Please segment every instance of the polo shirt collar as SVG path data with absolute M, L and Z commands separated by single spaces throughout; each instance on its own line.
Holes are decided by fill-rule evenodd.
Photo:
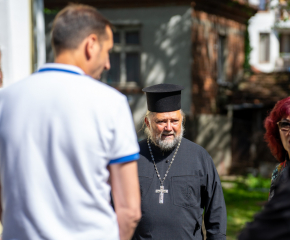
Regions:
M 83 70 L 80 68 L 76 66 L 67 64 L 53 63 L 47 63 L 45 64 L 37 70 L 40 71 L 45 71 L 47 69 L 54 69 L 65 70 L 77 73 L 83 75 L 85 74 Z

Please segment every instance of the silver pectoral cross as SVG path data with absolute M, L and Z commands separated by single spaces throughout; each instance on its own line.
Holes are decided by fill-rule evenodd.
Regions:
M 157 188 L 156 193 L 159 193 L 159 203 L 162 204 L 163 204 L 164 194 L 164 193 L 168 193 L 168 190 L 163 188 L 165 187 L 164 186 L 160 186 L 160 189 L 158 189 Z

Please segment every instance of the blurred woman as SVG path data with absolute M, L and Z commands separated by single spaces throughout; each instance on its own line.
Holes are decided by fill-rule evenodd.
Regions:
M 271 200 L 275 193 L 275 189 L 287 178 L 288 171 L 284 171 L 289 167 L 290 143 L 290 97 L 288 97 L 276 103 L 276 104 L 266 119 L 264 124 L 266 129 L 265 138 L 272 153 L 276 159 L 280 162 L 273 171 L 269 196 L 269 200 Z
M 280 184 L 275 192 L 275 196 L 265 205 L 263 211 L 255 215 L 253 222 L 247 224 L 244 230 L 243 230 L 237 240 L 290 240 L 290 200 L 290 188 L 289 181 L 290 183 L 289 172 L 290 168 L 284 168 L 284 173 L 287 173 L 286 182 Z
M 243 230 L 238 238 L 240 240 L 289 240 L 290 238 L 290 191 L 290 170 L 289 166 L 290 144 L 290 96 L 276 103 L 273 109 L 265 120 L 265 125 L 266 131 L 265 138 L 272 153 L 280 163 L 277 166 L 273 172 L 270 190 L 269 199 L 270 201 L 265 206 L 262 212 L 256 215 L 253 222 L 247 224 L 244 230 Z

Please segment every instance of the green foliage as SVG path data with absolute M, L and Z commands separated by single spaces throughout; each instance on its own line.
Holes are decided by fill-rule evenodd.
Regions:
M 44 8 L 44 14 L 49 14 L 47 15 L 51 14 L 55 15 L 61 10 L 59 8 L 53 9 Z
M 271 180 L 270 179 L 266 179 L 259 176 L 257 177 L 255 177 L 251 174 L 249 174 L 245 180 L 245 184 L 247 185 L 249 189 L 264 189 L 268 190 L 269 189 L 271 184 Z
M 261 177 L 254 177 L 253 175 L 249 175 L 246 177 L 239 177 L 232 181 L 222 181 L 222 185 L 226 186 L 223 189 L 227 210 L 227 240 L 236 240 L 238 235 L 245 225 L 247 221 L 248 222 L 252 221 L 255 214 L 262 210 L 262 206 L 267 202 L 268 197 L 268 193 L 270 185 L 270 179 L 265 179 Z
M 248 27 L 249 23 L 247 21 L 246 28 L 244 39 L 244 51 L 245 55 L 244 66 L 243 64 L 244 69 L 246 72 L 250 72 L 251 71 L 250 60 L 250 54 L 252 50 L 251 46 L 250 45 L 250 40 L 249 36 Z

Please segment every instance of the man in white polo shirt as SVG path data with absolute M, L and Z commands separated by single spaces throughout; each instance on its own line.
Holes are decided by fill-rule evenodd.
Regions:
M 40 70 L 28 77 L 0 91 L 0 172 L 2 192 L 2 208 L 3 240 L 103 240 L 130 239 L 140 218 L 140 195 L 136 161 L 139 157 L 139 149 L 131 115 L 125 96 L 108 86 L 98 81 L 103 70 L 110 68 L 109 51 L 113 45 L 110 23 L 93 8 L 85 5 L 69 5 L 56 16 L 52 31 L 52 43 L 55 55 L 55 63 L 44 65 Z M 110 189 L 114 200 L 115 212 L 110 204 Z

